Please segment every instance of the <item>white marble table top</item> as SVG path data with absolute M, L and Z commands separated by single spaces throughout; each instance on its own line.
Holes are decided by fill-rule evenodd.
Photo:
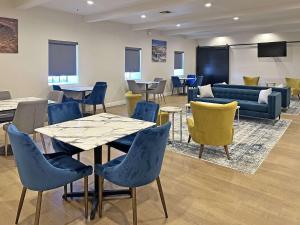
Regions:
M 83 150 L 90 150 L 131 134 L 135 133 L 141 130 L 151 127 L 155 125 L 155 123 L 148 122 L 120 116 L 106 113 L 99 114 L 74 120 L 48 126 L 36 129 L 35 131 L 43 134 L 50 137 L 79 148 Z
M 136 81 L 137 84 L 147 84 L 145 85 L 154 84 L 159 84 L 159 82 L 153 81 Z
M 35 101 L 39 100 L 43 100 L 42 98 L 32 97 L 26 97 L 22 98 L 16 98 L 5 100 L 1 100 L 0 103 L 0 111 L 5 111 L 16 110 L 19 102 Z M 48 100 L 48 104 L 51 104 L 56 102 Z
M 77 92 L 83 92 L 92 91 L 93 89 L 93 87 L 91 86 L 77 86 L 75 87 L 62 87 L 60 88 L 64 91 Z
M 161 106 L 160 111 L 165 112 L 171 113 L 182 112 L 182 108 L 178 107 L 170 106 L 165 106 L 167 107 L 162 107 Z

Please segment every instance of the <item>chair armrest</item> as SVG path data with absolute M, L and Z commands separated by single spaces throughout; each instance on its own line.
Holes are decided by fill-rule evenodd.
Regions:
M 269 107 L 268 111 L 271 117 L 270 119 L 276 119 L 279 115 L 280 117 L 281 111 L 281 106 L 282 98 L 281 93 L 277 92 L 273 92 L 269 95 L 268 99 L 268 103 Z
M 199 89 L 197 88 L 188 88 L 188 102 L 193 101 L 196 97 L 197 99 L 198 92 L 199 94 Z

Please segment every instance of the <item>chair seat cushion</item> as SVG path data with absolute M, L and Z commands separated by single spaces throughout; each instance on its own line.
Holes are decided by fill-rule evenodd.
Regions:
M 238 100 L 238 103 L 241 108 L 241 110 L 246 110 L 260 112 L 268 112 L 268 104 L 259 104 L 258 102 L 243 100 Z
M 76 172 L 78 175 L 78 177 L 83 177 L 88 176 L 92 174 L 93 170 L 92 166 L 87 166 L 79 161 L 74 159 L 70 156 L 62 153 L 55 153 L 53 154 L 45 154 L 44 156 L 48 161 L 50 164 L 57 168 L 69 170 L 71 172 Z
M 220 98 L 201 98 L 199 97 L 194 100 L 196 101 L 207 102 L 211 103 L 224 104 L 230 103 L 236 100 L 232 99 Z
M 105 164 L 101 165 L 99 164 L 95 165 L 94 171 L 95 173 L 96 174 L 105 178 L 106 178 L 105 175 L 105 169 L 109 167 L 113 167 L 118 165 L 125 159 L 126 155 L 122 155 L 122 156 L 116 158 L 110 161 Z
M 109 143 L 108 146 L 112 147 L 121 151 L 125 153 L 129 153 L 128 152 L 136 136 L 136 133 L 129 135 L 125 137 L 119 139 L 115 141 Z

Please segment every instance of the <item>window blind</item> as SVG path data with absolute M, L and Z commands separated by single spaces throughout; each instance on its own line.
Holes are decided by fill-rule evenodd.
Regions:
M 49 76 L 62 76 L 60 75 L 69 76 L 73 76 L 77 75 L 77 47 L 78 43 L 76 42 L 57 41 L 53 40 L 49 40 Z
M 130 48 L 126 47 L 125 50 L 125 72 L 140 72 L 140 55 L 141 49 L 139 48 Z
M 183 69 L 183 56 L 184 52 L 175 52 L 174 57 L 174 69 Z

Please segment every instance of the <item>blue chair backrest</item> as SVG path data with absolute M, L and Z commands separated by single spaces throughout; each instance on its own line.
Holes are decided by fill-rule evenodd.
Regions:
M 111 175 L 115 178 L 113 181 L 120 185 L 128 187 L 137 187 L 145 185 L 150 183 L 155 180 L 159 176 L 169 135 L 169 132 L 171 125 L 169 121 L 168 123 L 162 126 L 153 128 L 146 129 L 138 133 L 128 153 L 122 163 L 117 166 L 112 168 L 112 171 L 109 171 Z
M 203 81 L 203 76 L 197 76 L 195 81 L 194 82 L 191 86 L 192 87 L 197 87 L 202 85 Z
M 48 186 L 47 183 L 53 179 L 49 179 L 50 172 L 57 169 L 51 165 L 44 157 L 39 149 L 30 137 L 26 134 L 20 132 L 14 125 L 10 125 L 8 129 L 8 133 L 15 158 L 18 171 L 21 181 L 24 187 L 28 188 L 31 190 L 37 191 L 42 190 L 46 190 Z
M 107 87 L 107 85 L 105 84 L 96 84 L 93 89 L 91 93 L 87 99 L 85 101 L 86 104 L 91 104 L 93 105 L 102 104 L 104 103 Z
M 107 87 L 107 82 L 98 81 L 98 83 L 97 81 L 95 85 L 106 85 Z
M 171 79 L 173 87 L 177 88 L 178 87 L 182 87 L 182 85 L 179 77 L 177 76 L 171 76 Z
M 196 80 L 196 75 L 192 74 L 190 74 L 186 76 L 188 77 L 186 78 L 195 78 Z
M 61 87 L 58 85 L 53 85 L 52 88 L 54 91 L 62 91 Z
M 80 110 L 79 103 L 75 102 L 65 102 L 67 103 L 56 104 L 52 104 L 48 106 L 48 121 L 49 125 L 55 124 L 72 120 L 80 118 L 82 118 L 82 114 Z
M 159 109 L 159 105 L 153 102 L 141 101 L 139 102 L 138 102 L 133 113 L 132 118 L 140 120 L 142 120 L 155 123 L 157 121 L 157 117 Z

